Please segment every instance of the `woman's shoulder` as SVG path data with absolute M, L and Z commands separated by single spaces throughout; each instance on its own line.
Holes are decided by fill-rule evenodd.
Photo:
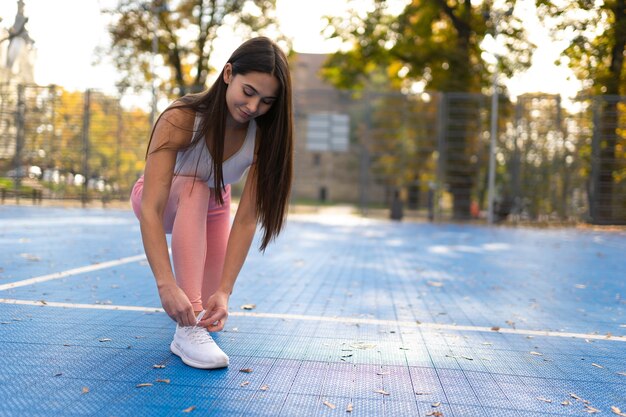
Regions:
M 156 124 L 153 137 L 156 142 L 156 146 L 178 149 L 185 147 L 189 145 L 194 135 L 196 114 L 192 109 L 178 107 L 175 103 L 163 111 Z
M 172 103 L 162 114 L 160 118 L 167 122 L 182 129 L 188 128 L 189 130 L 193 130 L 193 128 L 197 114 L 194 110 L 186 107 L 182 107 L 183 103 L 179 101 Z

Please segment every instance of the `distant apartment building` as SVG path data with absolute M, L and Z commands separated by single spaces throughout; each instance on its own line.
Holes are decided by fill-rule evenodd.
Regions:
M 349 93 L 340 91 L 336 89 L 320 77 L 319 72 L 328 55 L 321 54 L 305 54 L 297 53 L 291 63 L 294 94 L 296 144 L 295 149 L 295 174 L 293 190 L 293 197 L 297 200 L 306 200 L 321 203 L 325 202 L 358 204 L 372 202 L 380 199 L 383 194 L 381 187 L 373 184 L 369 175 L 368 161 L 362 150 L 357 123 L 360 114 L 358 109 L 363 103 L 352 99 Z

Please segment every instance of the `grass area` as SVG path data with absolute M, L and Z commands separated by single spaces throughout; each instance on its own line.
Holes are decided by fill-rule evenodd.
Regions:
M 15 189 L 15 183 L 13 179 L 5 177 L 0 177 L 0 189 L 4 189 L 8 192 L 13 192 Z M 19 193 L 22 195 L 28 194 L 29 195 L 33 192 L 33 187 L 21 184 L 19 188 Z

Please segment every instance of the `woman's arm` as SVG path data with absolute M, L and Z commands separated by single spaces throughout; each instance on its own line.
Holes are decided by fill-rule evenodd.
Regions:
M 185 131 L 176 126 L 184 126 L 189 123 L 189 115 L 179 110 L 171 110 L 169 114 L 162 116 L 156 124 L 146 162 L 140 214 L 140 225 L 144 249 L 155 279 L 163 307 L 168 315 L 179 324 L 185 326 L 195 325 L 195 315 L 190 301 L 181 289 L 177 286 L 171 266 L 168 248 L 163 224 L 164 214 L 169 195 L 174 172 L 177 150 L 189 140 L 180 133 Z
M 221 331 L 224 327 L 225 322 L 228 315 L 228 300 L 233 290 L 235 282 L 247 256 L 257 227 L 256 208 L 256 164 L 253 163 L 250 168 L 229 236 L 226 252 L 221 282 L 217 291 L 209 299 L 205 307 L 207 311 L 206 318 L 199 322 L 200 326 L 207 327 L 209 331 Z

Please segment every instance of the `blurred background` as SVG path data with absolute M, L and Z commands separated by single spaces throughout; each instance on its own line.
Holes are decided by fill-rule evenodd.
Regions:
M 293 210 L 313 211 L 328 207 L 344 207 L 364 215 L 406 220 L 626 225 L 626 8 L 624 0 L 603 1 L 335 0 L 300 1 L 292 0 L 5 0 L 0 3 L 0 192 L 1 204 L 36 204 L 127 205 L 131 186 L 142 173 L 149 132 L 155 117 L 176 97 L 208 88 L 232 51 L 249 36 L 264 35 L 276 40 L 290 55 L 293 80 L 296 129 L 295 181 L 292 196 Z

